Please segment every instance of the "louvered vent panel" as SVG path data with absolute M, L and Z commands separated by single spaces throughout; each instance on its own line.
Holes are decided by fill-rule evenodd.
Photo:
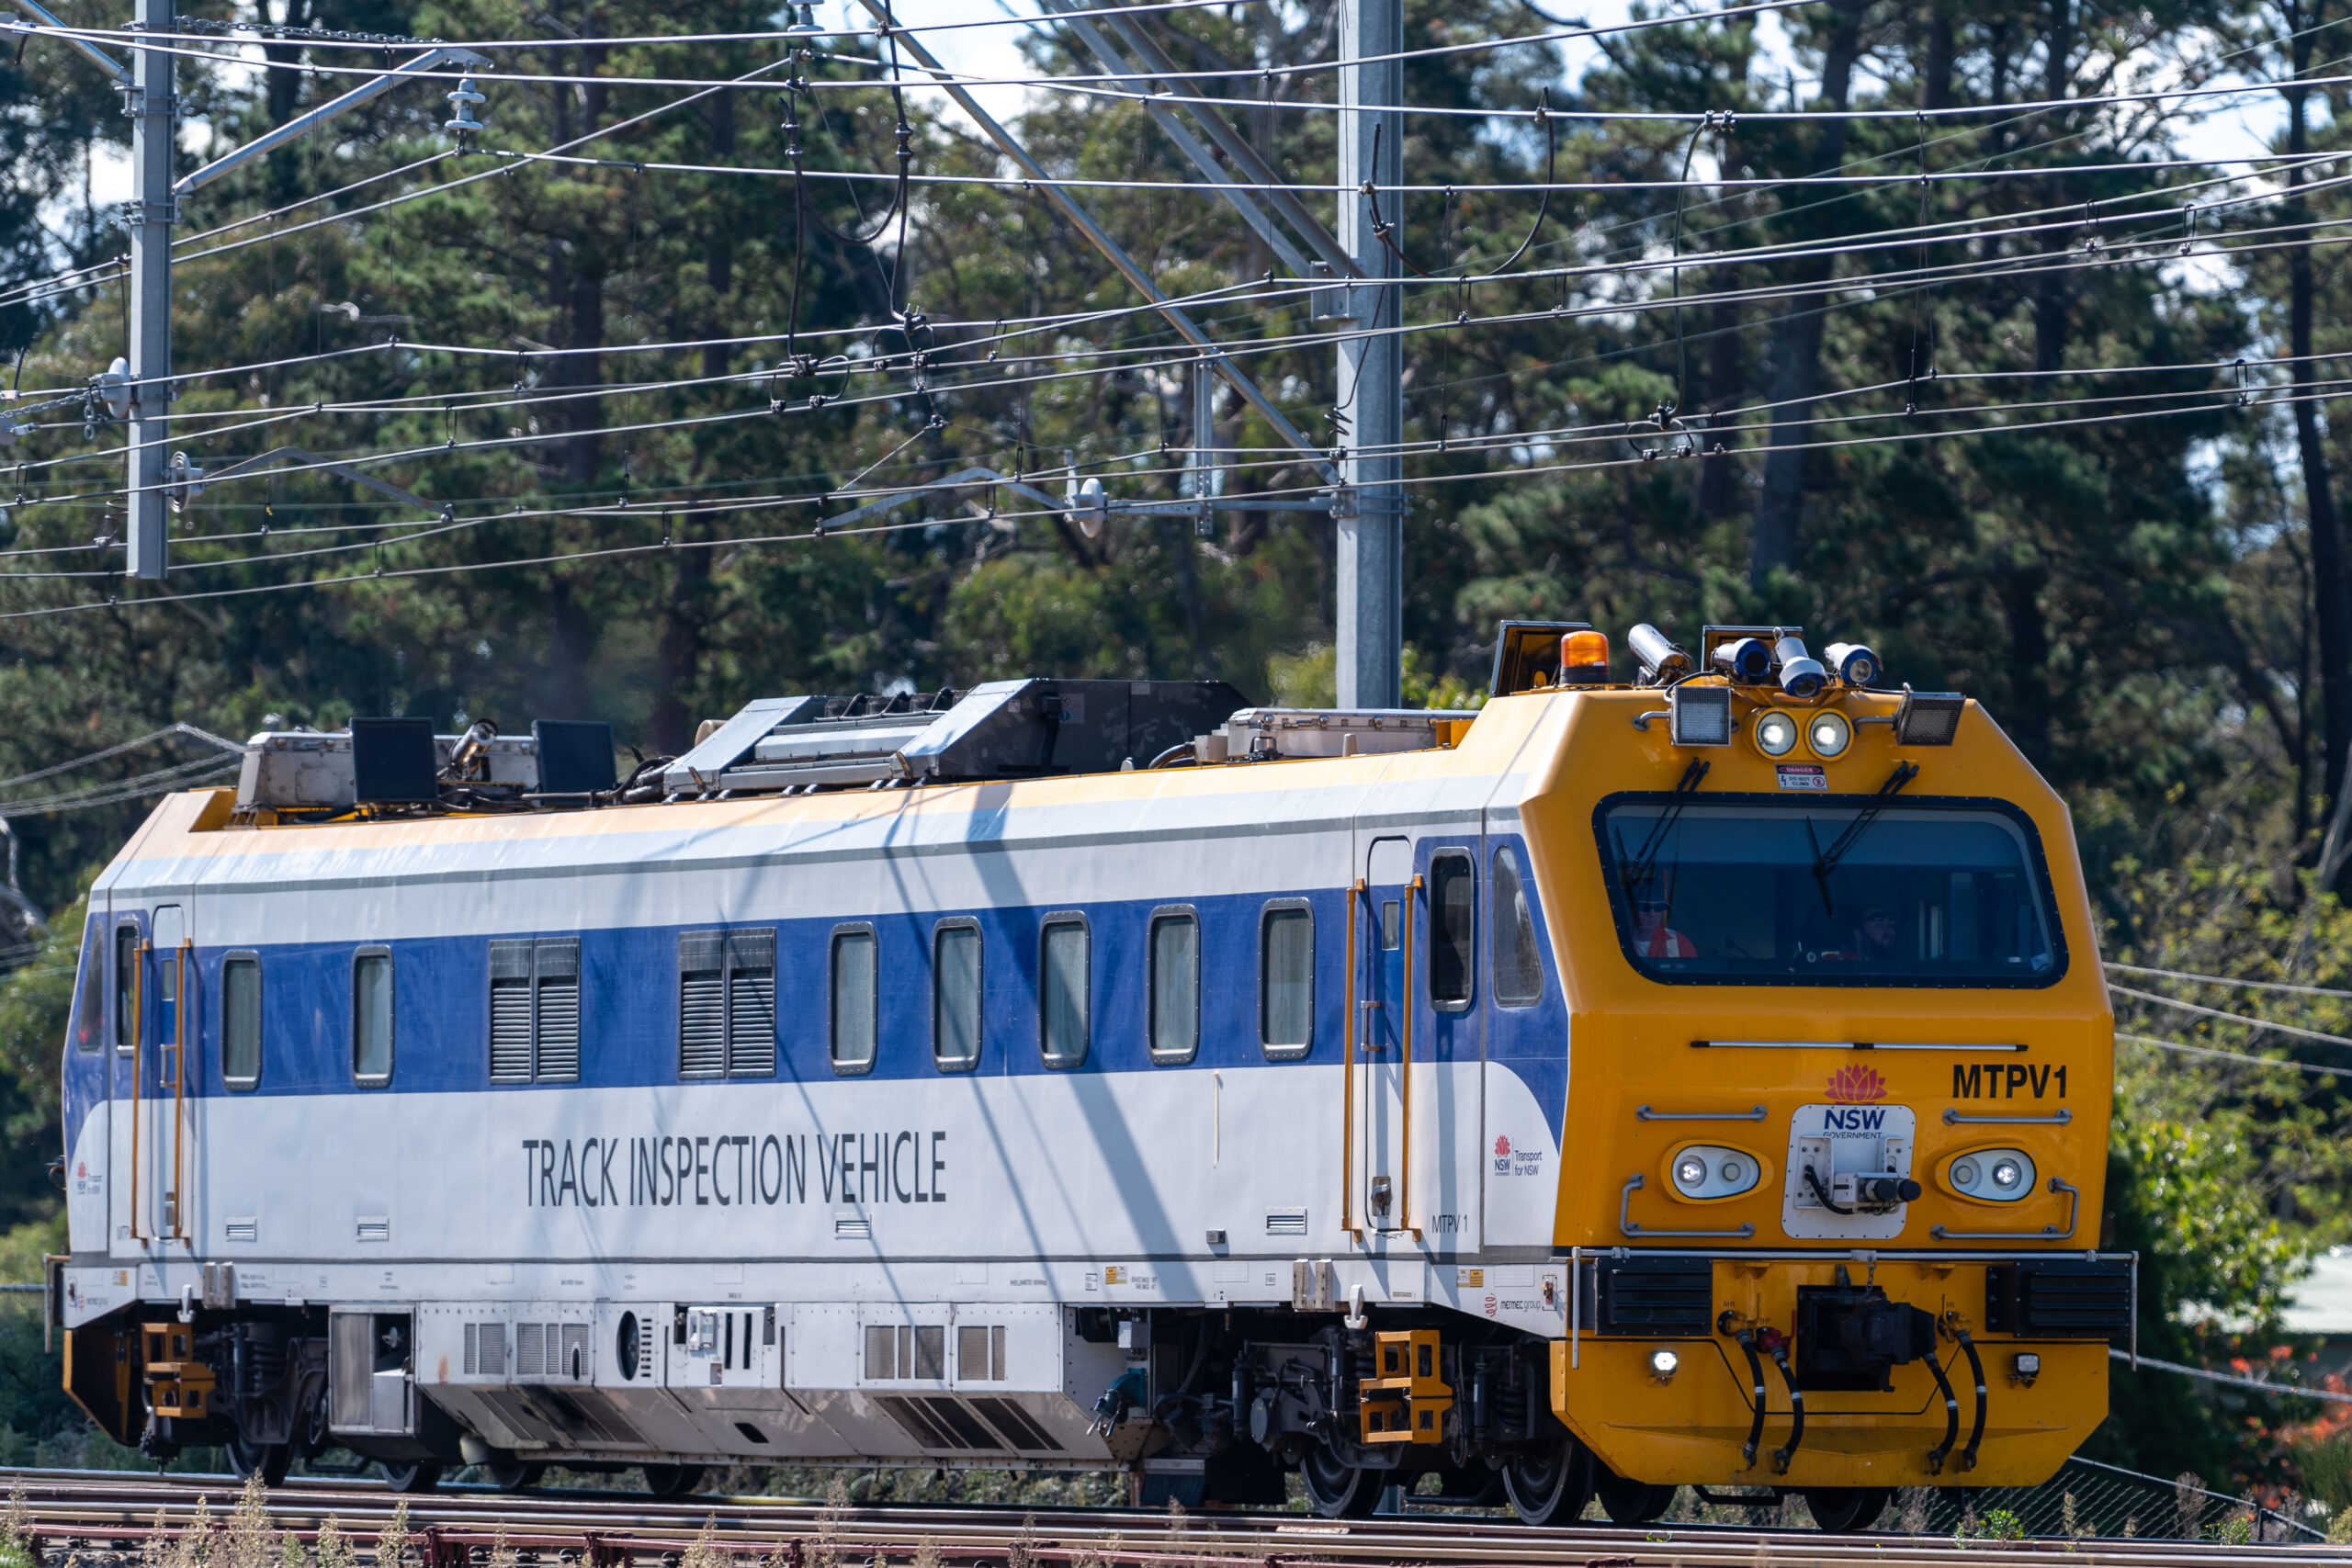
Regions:
M 990 1376 L 989 1343 L 988 1327 L 984 1325 L 960 1325 L 957 1330 L 957 1355 L 956 1376 L 958 1382 L 988 1381 Z
M 532 942 L 526 940 L 502 940 L 490 942 L 490 1076 L 492 1082 L 529 1082 L 532 1077 L 531 991 Z
M 561 1350 L 555 1371 L 558 1375 L 577 1380 L 586 1380 L 591 1371 L 589 1359 L 589 1326 L 584 1324 L 566 1324 L 561 1326 Z
M 730 1076 L 773 1076 L 776 1070 L 775 960 L 776 936 L 772 929 L 729 932 L 730 1037 L 728 1054 L 728 1070 Z
M 462 1370 L 465 1374 L 473 1375 L 478 1373 L 479 1325 L 466 1323 L 463 1326 L 463 1350 Z
M 679 938 L 680 971 L 680 1076 L 686 1077 L 717 1077 L 725 1072 L 725 1010 L 723 974 L 724 932 L 687 932 Z
M 575 1081 L 579 1078 L 581 1055 L 580 957 L 578 938 L 545 940 L 537 943 L 537 1078 L 542 1081 Z
M 546 1374 L 548 1336 L 545 1325 L 527 1322 L 516 1325 L 515 1344 L 515 1376 L 523 1378 L 536 1378 Z
M 507 1347 L 506 1325 L 502 1322 L 479 1325 L 480 1359 L 480 1372 L 486 1376 L 504 1376 L 507 1369 Z

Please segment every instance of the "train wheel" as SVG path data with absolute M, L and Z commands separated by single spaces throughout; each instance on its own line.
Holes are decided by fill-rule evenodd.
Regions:
M 444 1469 L 439 1462 L 427 1461 L 404 1464 L 382 1463 L 386 1487 L 394 1494 L 419 1495 L 432 1492 L 438 1486 Z
M 641 1472 L 650 1493 L 658 1497 L 682 1497 L 692 1494 L 704 1477 L 704 1466 L 689 1464 L 650 1464 L 641 1467 Z
M 1645 1526 L 1661 1517 L 1673 1505 L 1679 1487 L 1628 1481 L 1596 1464 L 1596 1494 L 1611 1523 L 1623 1527 Z
M 1845 1533 L 1868 1529 L 1876 1524 L 1893 1497 L 1892 1487 L 1862 1487 L 1855 1488 L 1815 1488 L 1802 1493 L 1817 1528 L 1828 1533 Z
M 536 1486 L 544 1475 L 545 1464 L 524 1462 L 512 1462 L 484 1466 L 484 1473 L 493 1486 L 503 1492 L 518 1492 Z
M 291 1444 L 286 1443 L 251 1443 L 239 1435 L 232 1437 L 225 1446 L 233 1472 L 243 1480 L 258 1476 L 267 1486 L 275 1487 L 283 1483 L 288 1474 L 292 1457 Z
M 1540 1457 L 1510 1459 L 1501 1470 L 1505 1491 L 1513 1510 L 1521 1522 L 1536 1527 L 1566 1526 L 1578 1520 L 1594 1493 L 1593 1465 L 1589 1453 L 1571 1437 L 1565 1437 Z
M 1300 1461 L 1300 1472 L 1311 1508 L 1320 1517 L 1359 1518 L 1372 1516 L 1390 1472 L 1363 1469 L 1348 1465 L 1329 1448 L 1319 1444 L 1308 1449 Z

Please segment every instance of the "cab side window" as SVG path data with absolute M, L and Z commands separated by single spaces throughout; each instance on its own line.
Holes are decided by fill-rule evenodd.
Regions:
M 1514 850 L 1507 846 L 1496 849 L 1493 858 L 1490 919 L 1495 1000 L 1503 1007 L 1525 1007 L 1541 1000 L 1544 983 L 1539 940 Z
M 130 1053 L 137 1042 L 141 998 L 140 933 L 137 925 L 128 922 L 116 927 L 114 942 L 115 1003 L 114 1011 L 114 1038 L 119 1052 Z
M 102 927 L 94 923 L 87 931 L 81 958 L 73 1025 L 74 1043 L 79 1051 L 95 1053 L 102 1048 L 106 1031 L 107 953 Z
M 1431 858 L 1428 886 L 1430 940 L 1428 982 L 1430 1003 L 1439 1010 L 1464 1010 L 1473 999 L 1475 966 L 1475 866 L 1468 854 L 1443 852 Z
M 1302 900 L 1286 900 L 1269 905 L 1261 914 L 1260 1015 L 1261 1047 L 1266 1057 L 1274 1060 L 1296 1059 L 1309 1054 L 1313 1038 L 1315 936 L 1312 908 Z
M 1082 919 L 1072 916 L 1049 919 L 1041 929 L 1038 986 L 1041 1053 L 1046 1066 L 1071 1069 L 1084 1065 L 1090 1047 L 1091 931 Z
M 388 947 L 361 947 L 355 956 L 353 972 L 352 1057 L 354 1079 L 363 1088 L 387 1087 L 392 1077 L 394 1053 L 394 1001 L 392 955 Z
M 258 1085 L 262 1063 L 262 975 L 258 953 L 236 951 L 224 956 L 221 972 L 220 1070 L 223 1082 L 232 1089 L 251 1089 Z
M 838 928 L 831 938 L 831 955 L 830 1056 L 834 1071 L 843 1074 L 868 1073 L 874 1066 L 877 1035 L 876 1021 L 877 954 L 876 935 L 871 926 L 861 924 Z

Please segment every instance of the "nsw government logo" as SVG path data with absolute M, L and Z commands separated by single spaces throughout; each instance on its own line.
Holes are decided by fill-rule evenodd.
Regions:
M 1838 1068 L 1828 1076 L 1827 1097 L 1832 1102 L 1852 1104 L 1876 1101 L 1883 1099 L 1887 1091 L 1884 1081 L 1873 1067 L 1849 1066 Z

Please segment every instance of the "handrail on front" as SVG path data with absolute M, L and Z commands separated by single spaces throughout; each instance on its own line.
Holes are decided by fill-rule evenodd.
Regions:
M 1620 1230 L 1626 1236 L 1727 1238 L 1748 1238 L 1755 1235 L 1753 1223 L 1743 1222 L 1737 1228 L 1729 1230 L 1658 1230 L 1646 1227 L 1630 1219 L 1630 1201 L 1633 1193 L 1645 1186 L 1645 1178 L 1638 1172 L 1630 1178 L 1621 1195 Z
M 2062 1108 L 2052 1115 L 1973 1115 L 1962 1113 L 1955 1109 L 1947 1108 L 1942 1113 L 1942 1120 L 1946 1125 L 1971 1124 L 2069 1125 L 2073 1119 L 2070 1110 Z
M 1931 1227 L 1930 1235 L 1937 1240 L 2062 1240 L 2073 1237 L 2078 1223 L 2081 1195 L 2078 1189 L 2055 1177 L 2048 1179 L 2048 1190 L 2053 1193 L 2064 1192 L 2070 1196 L 2068 1217 L 2064 1230 L 2053 1224 L 2044 1225 L 2039 1232 L 2027 1230 L 1973 1232 L 1949 1231 L 1941 1223 Z
M 1761 1122 L 1766 1120 L 1766 1108 L 1760 1104 L 1744 1111 L 1657 1111 L 1645 1103 L 1637 1107 L 1635 1114 L 1638 1121 L 1747 1121 Z

